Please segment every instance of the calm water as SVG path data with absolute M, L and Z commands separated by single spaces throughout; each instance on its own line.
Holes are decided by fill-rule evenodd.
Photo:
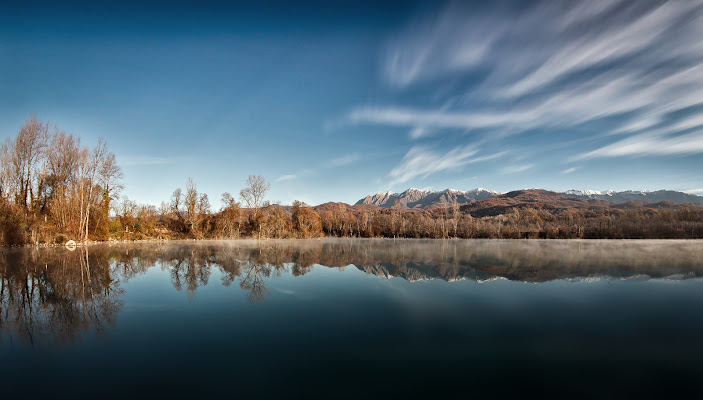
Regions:
M 703 367 L 703 244 L 699 241 L 479 241 L 331 240 L 299 241 L 178 242 L 166 244 L 98 245 L 83 249 L 3 249 L 0 258 L 0 396 L 22 393 L 34 396 L 68 394 L 77 397 L 169 396 L 195 398 L 208 395 L 241 396 L 371 397 L 500 394 L 527 395 L 536 392 L 564 397 L 617 397 L 679 391 L 695 393 Z

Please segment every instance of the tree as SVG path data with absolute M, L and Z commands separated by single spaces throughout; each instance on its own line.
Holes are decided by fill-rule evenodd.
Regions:
M 456 199 L 457 198 L 454 198 L 451 206 L 452 220 L 454 232 L 454 237 L 456 238 L 457 236 L 458 226 L 460 215 L 460 206 Z
M 172 230 L 184 233 L 186 229 L 186 222 L 184 217 L 183 204 L 184 203 L 182 189 L 178 188 L 174 190 L 174 191 L 171 197 L 170 206 L 170 211 L 173 215 L 175 217 L 172 221 Z
M 270 185 L 261 175 L 253 176 L 255 175 L 250 175 L 247 180 L 247 187 L 240 191 L 240 196 L 247 205 L 248 208 L 252 208 L 256 211 L 262 207 L 266 192 L 270 189 Z
M 223 206 L 217 221 L 217 225 L 222 236 L 229 238 L 238 237 L 239 235 L 239 226 L 238 221 L 240 213 L 240 206 L 228 192 L 222 194 L 222 202 Z
M 250 210 L 250 218 L 256 227 L 260 239 L 261 223 L 262 216 L 260 214 L 260 210 L 263 205 L 266 192 L 270 189 L 270 185 L 261 175 L 249 175 L 247 182 L 247 187 L 240 191 L 240 196 Z
M 200 234 L 199 230 L 200 214 L 198 204 L 199 199 L 197 189 L 195 184 L 190 177 L 186 186 L 186 191 L 184 199 L 184 205 L 186 212 L 186 221 L 189 226 L 189 229 L 191 233 L 197 236 Z
M 85 234 L 84 237 L 84 241 L 88 240 L 91 207 L 94 201 L 93 197 L 94 189 L 96 185 L 96 181 L 100 168 L 102 162 L 108 155 L 107 147 L 105 141 L 101 138 L 99 138 L 98 143 L 91 153 L 86 153 L 87 155 L 83 160 L 83 165 L 84 177 L 87 188 L 87 192 L 85 202 L 85 210 L 84 219 L 82 219 Z M 81 200 L 82 205 L 84 202 L 82 193 Z
M 55 128 L 47 154 L 47 164 L 45 182 L 42 193 L 42 209 L 50 208 L 50 213 L 55 219 L 62 231 L 74 230 L 68 225 L 79 218 L 75 216 L 72 200 L 71 186 L 77 182 L 77 172 L 81 154 L 80 139 L 67 134 L 63 131 Z
M 304 203 L 296 200 L 293 205 L 292 219 L 293 227 L 296 231 L 299 237 L 306 238 L 321 236 L 322 231 L 322 225 L 320 216 L 313 210 Z
M 190 177 L 186 186 L 186 190 L 185 195 L 179 187 L 172 194 L 170 205 L 170 211 L 175 217 L 176 230 L 191 234 L 199 238 L 203 236 L 203 221 L 209 218 L 210 210 L 210 205 L 208 197 L 205 193 L 199 195 L 196 185 Z
M 110 208 L 111 202 L 119 197 L 119 192 L 123 187 L 119 181 L 124 177 L 121 168 L 117 163 L 114 153 L 107 152 L 100 163 L 98 172 L 99 178 L 99 182 L 102 188 L 102 204 L 101 211 L 96 222 L 96 230 L 101 234 L 102 238 L 106 237 L 108 232 Z
M 202 193 L 199 198 L 197 211 L 198 213 L 198 217 L 199 231 L 206 233 L 210 231 L 210 221 L 211 207 L 207 193 Z
M 49 135 L 48 130 L 48 123 L 39 122 L 33 114 L 21 129 L 15 141 L 10 146 L 9 150 L 14 181 L 14 185 L 17 190 L 15 194 L 17 204 L 22 205 L 26 210 L 33 206 L 34 197 L 33 184 L 38 175 L 37 170 L 41 159 L 48 144 Z
M 284 238 L 290 233 L 291 227 L 291 219 L 290 217 L 279 204 L 274 204 L 267 207 L 269 231 L 273 238 Z

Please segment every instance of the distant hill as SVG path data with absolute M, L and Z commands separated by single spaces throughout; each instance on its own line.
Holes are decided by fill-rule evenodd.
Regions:
M 599 200 L 603 200 L 618 203 L 634 202 L 655 203 L 666 201 L 678 204 L 686 203 L 703 205 L 703 197 L 689 194 L 683 192 L 667 190 L 649 191 L 626 191 L 616 192 L 611 190 L 607 191 L 581 190 L 570 190 L 563 193 L 567 196 Z
M 532 189 L 528 190 L 519 190 L 510 192 L 487 199 L 462 206 L 461 210 L 465 212 L 469 212 L 472 216 L 477 217 L 492 216 L 504 214 L 515 208 L 520 209 L 529 208 L 543 210 L 554 211 L 564 209 L 595 210 L 612 208 L 613 203 L 607 201 L 567 196 L 561 193 L 554 192 L 538 189 Z
M 463 238 L 528 239 L 533 238 L 560 239 L 698 239 L 703 238 L 703 205 L 668 201 L 651 202 L 633 201 L 618 203 L 538 189 L 524 189 L 497 195 L 481 200 L 463 197 L 463 192 L 450 190 L 439 192 L 413 190 L 398 194 L 388 193 L 367 197 L 358 203 L 379 203 L 350 205 L 342 203 L 324 203 L 313 208 L 320 216 L 325 234 L 333 236 L 367 237 L 442 238 L 452 237 Z M 421 265 L 414 265 L 401 274 L 408 280 L 445 278 L 430 274 Z M 363 268 L 367 272 L 389 277 L 398 275 L 393 266 L 377 265 Z M 457 207 L 449 206 L 451 199 L 468 202 Z
M 423 209 L 452 204 L 455 202 L 459 204 L 468 204 L 473 202 L 490 198 L 501 194 L 501 192 L 481 188 L 465 191 L 450 189 L 439 191 L 411 188 L 401 193 L 386 192 L 368 196 L 358 201 L 355 205 L 373 204 L 383 208 L 391 208 L 396 204 L 403 208 L 412 209 Z
M 455 202 L 461 205 L 467 205 L 494 198 L 504 199 L 494 203 L 494 207 L 510 207 L 510 201 L 504 200 L 510 197 L 514 203 L 532 197 L 529 202 L 543 204 L 539 208 L 566 208 L 570 206 L 576 208 L 587 208 L 591 207 L 610 208 L 611 204 L 602 204 L 597 201 L 629 204 L 617 208 L 648 207 L 652 207 L 651 203 L 659 203 L 658 208 L 667 208 L 667 203 L 680 204 L 692 204 L 703 205 L 703 197 L 676 191 L 665 190 L 653 191 L 621 191 L 570 190 L 560 193 L 537 189 L 512 191 L 506 194 L 493 190 L 481 188 L 466 191 L 451 189 L 440 191 L 411 188 L 401 193 L 387 192 L 367 196 L 354 204 L 357 205 L 375 205 L 382 208 L 391 208 L 395 206 L 406 209 L 428 209 L 447 206 Z M 574 200 L 582 200 L 586 202 L 579 202 Z

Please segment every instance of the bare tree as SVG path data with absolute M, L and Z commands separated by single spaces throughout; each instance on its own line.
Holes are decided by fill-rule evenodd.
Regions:
M 255 222 L 260 238 L 261 224 L 261 219 L 260 210 L 263 205 L 266 192 L 270 189 L 270 185 L 261 175 L 249 175 L 247 182 L 247 187 L 240 191 L 240 196 L 241 198 L 250 210 L 250 216 Z
M 318 214 L 304 203 L 296 200 L 293 204 L 291 217 L 293 229 L 297 232 L 298 237 L 307 238 L 319 236 L 322 232 L 321 218 Z
M 459 218 L 460 218 L 460 206 L 456 199 L 457 198 L 454 198 L 451 206 L 452 220 L 454 231 L 454 236 L 456 239 L 457 235 Z
M 14 143 L 10 141 L 7 151 L 10 158 L 9 166 L 11 169 L 11 174 L 16 191 L 15 198 L 16 203 L 27 209 L 32 208 L 34 197 L 33 184 L 38 174 L 37 169 L 48 144 L 49 135 L 48 130 L 48 123 L 39 122 L 33 114 L 21 129 Z
M 10 190 L 12 175 L 10 172 L 11 170 L 11 158 L 12 142 L 10 138 L 6 138 L 1 147 L 0 148 L 0 198 L 5 198 Z
M 222 194 L 221 201 L 223 205 L 220 214 L 219 222 L 221 234 L 228 238 L 239 236 L 238 223 L 240 212 L 240 206 L 232 196 L 227 192 Z
M 124 176 L 121 168 L 117 163 L 114 153 L 108 152 L 103 159 L 99 169 L 99 173 L 100 183 L 104 192 L 104 198 L 107 200 L 105 205 L 109 210 L 109 205 L 110 201 L 119 198 L 119 192 L 124 188 L 120 181 Z
M 78 165 L 81 153 L 80 140 L 55 127 L 47 154 L 46 181 L 42 195 L 44 208 L 51 206 L 51 213 L 58 222 L 60 227 L 66 231 L 70 221 L 74 219 L 72 215 L 72 207 L 69 188 L 77 179 Z
M 98 143 L 91 153 L 87 153 L 87 157 L 84 158 L 84 164 L 83 168 L 85 173 L 84 177 L 87 188 L 85 203 L 82 196 L 81 204 L 85 204 L 84 222 L 82 226 L 84 233 L 84 241 L 88 240 L 91 207 L 94 202 L 93 196 L 96 183 L 96 179 L 100 170 L 101 162 L 104 160 L 108 153 L 105 141 L 101 138 L 99 138 Z
M 184 195 L 179 187 L 173 193 L 170 206 L 171 211 L 184 229 L 199 238 L 202 233 L 201 226 L 206 218 L 211 213 L 209 200 L 207 194 L 204 193 L 199 195 L 196 185 L 190 177 L 186 186 L 186 191 Z
M 203 229 L 203 232 L 208 232 L 209 230 L 210 217 L 211 211 L 211 207 L 207 193 L 202 193 L 199 198 L 197 207 L 198 219 L 197 223 L 198 225 L 198 229 Z
M 198 209 L 198 194 L 196 186 L 193 180 L 190 177 L 186 186 L 186 191 L 184 199 L 184 204 L 186 211 L 186 220 L 192 233 L 197 235 L 198 231 L 199 214 Z
M 247 205 L 248 208 L 253 208 L 256 212 L 263 204 L 266 192 L 270 189 L 270 184 L 260 175 L 250 175 L 247 180 L 247 187 L 240 191 L 240 196 Z

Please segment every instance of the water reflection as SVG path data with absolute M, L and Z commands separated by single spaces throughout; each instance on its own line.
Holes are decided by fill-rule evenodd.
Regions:
M 694 241 L 439 241 L 330 239 L 326 240 L 292 241 L 181 242 L 164 244 L 96 245 L 71 252 L 61 248 L 37 249 L 4 249 L 0 255 L 0 332 L 3 337 L 13 337 L 32 347 L 37 336 L 48 337 L 59 343 L 71 342 L 85 332 L 104 333 L 107 326 L 113 325 L 123 305 L 123 284 L 157 266 L 167 272 L 174 288 L 185 293 L 193 301 L 199 288 L 208 285 L 214 268 L 221 277 L 221 284 L 227 287 L 237 283 L 251 303 L 262 302 L 271 293 L 266 285 L 267 280 L 285 275 L 299 277 L 310 273 L 315 266 L 341 269 L 352 266 L 366 273 L 385 278 L 399 277 L 411 281 L 440 279 L 445 281 L 470 280 L 481 282 L 503 279 L 531 282 L 544 282 L 558 279 L 577 280 L 600 278 L 615 279 L 642 277 L 677 279 L 698 277 L 703 274 L 703 247 Z
M 0 257 L 0 332 L 5 336 L 14 333 L 13 337 L 22 343 L 33 346 L 35 337 L 42 336 L 51 337 L 59 343 L 72 342 L 84 332 L 92 330 L 99 334 L 104 333 L 106 326 L 113 325 L 122 306 L 120 298 L 123 293 L 119 279 L 115 279 L 116 272 L 110 266 L 107 248 L 97 248 L 93 250 L 84 249 L 74 252 L 67 251 L 11 250 L 4 249 Z

